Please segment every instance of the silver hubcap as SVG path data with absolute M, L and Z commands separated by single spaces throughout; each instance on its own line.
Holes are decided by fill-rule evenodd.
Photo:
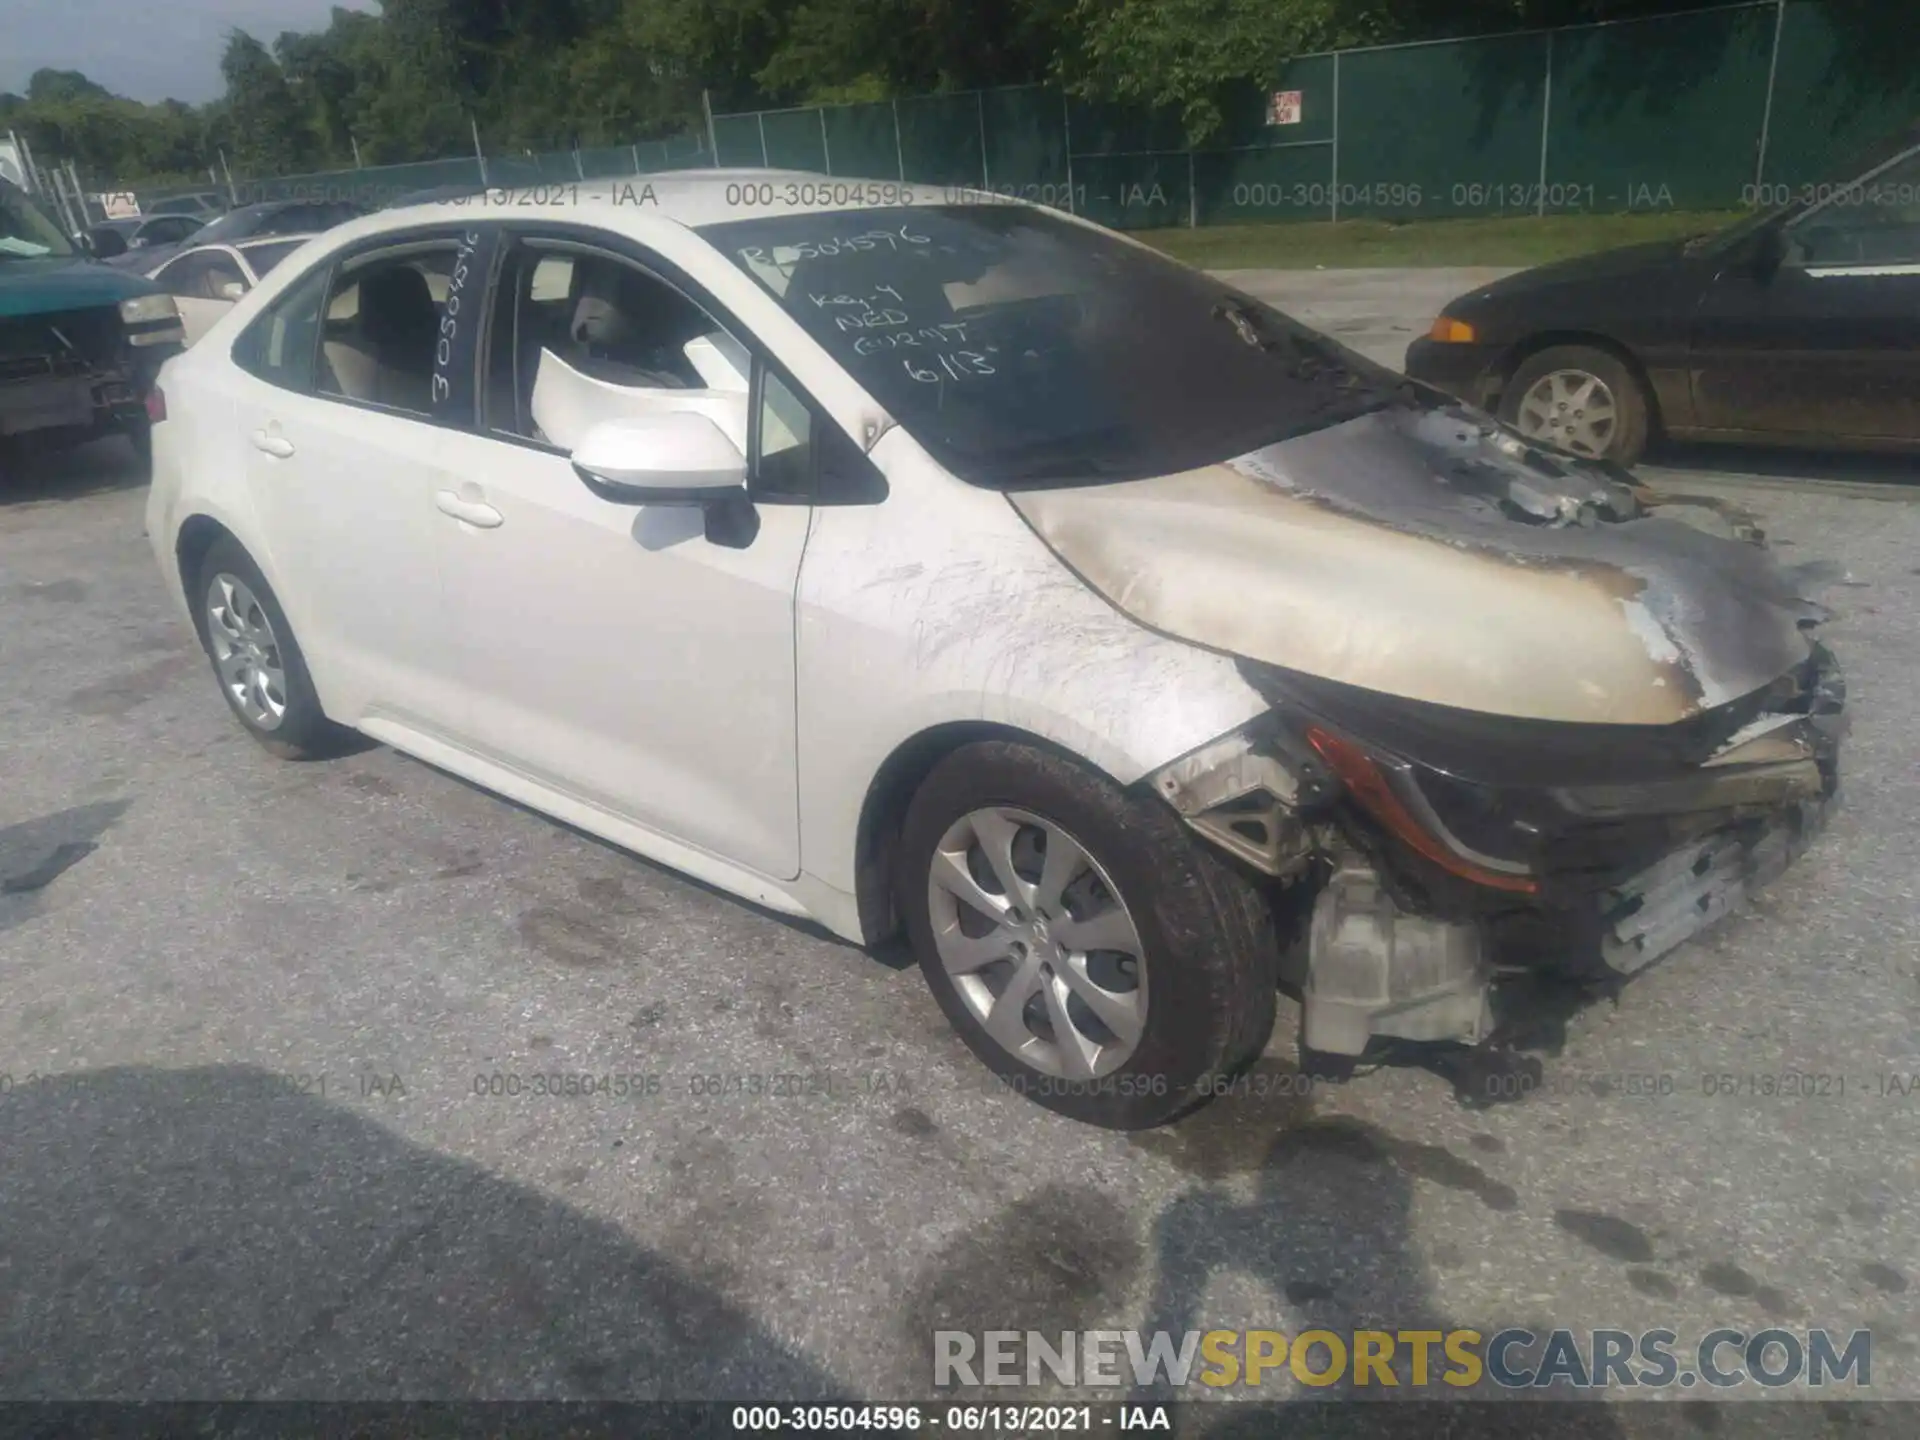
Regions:
M 287 703 L 284 668 L 279 645 L 267 615 L 245 581 L 223 572 L 212 580 L 206 600 L 209 639 L 219 676 L 233 704 L 250 723 L 263 730 L 277 729 L 284 717 Z
M 949 827 L 934 856 L 929 882 L 930 915 L 938 956 L 965 1004 L 997 1044 L 1040 1072 L 1075 1080 L 1104 1076 L 1124 1064 L 1140 1043 L 1148 1008 L 1147 975 L 1141 939 L 1127 907 L 1103 868 L 1061 827 L 1021 809 L 994 807 L 972 811 Z
M 1618 416 L 1615 397 L 1608 386 L 1596 375 L 1580 370 L 1559 370 L 1540 377 L 1522 397 L 1516 419 L 1517 427 L 1523 434 L 1593 458 L 1604 455 L 1614 439 Z

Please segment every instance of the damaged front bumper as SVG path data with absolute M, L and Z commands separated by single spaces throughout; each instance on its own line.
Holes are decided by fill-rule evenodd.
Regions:
M 1383 709 L 1305 677 L 1250 672 L 1276 707 L 1263 721 L 1167 766 L 1149 781 L 1198 833 L 1278 884 L 1318 881 L 1306 934 L 1289 959 L 1304 1005 L 1306 1046 L 1332 1054 L 1361 1055 L 1372 1037 L 1478 1044 L 1492 1031 L 1491 986 L 1499 974 L 1548 968 L 1589 980 L 1619 980 L 1636 973 L 1734 910 L 1786 869 L 1818 833 L 1838 797 L 1838 748 L 1846 730 L 1844 682 L 1831 654 L 1816 644 L 1806 664 L 1768 688 L 1683 727 L 1550 726 L 1391 705 Z

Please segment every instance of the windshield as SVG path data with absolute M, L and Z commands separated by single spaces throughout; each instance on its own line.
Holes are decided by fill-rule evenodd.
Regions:
M 197 233 L 196 237 L 200 242 L 209 244 L 224 243 L 253 235 L 261 222 L 262 210 L 257 207 L 243 207 L 214 220 Z
M 1836 170 L 1838 181 L 1799 185 L 1785 183 L 1756 187 L 1762 196 L 1779 196 L 1777 202 L 1763 207 L 1722 229 L 1692 238 L 1687 245 L 1692 252 L 1723 252 L 1739 240 L 1775 222 L 1785 222 L 1802 213 L 1839 199 L 1856 205 L 1864 195 L 1879 203 L 1881 190 L 1856 192 L 1854 187 L 1881 180 L 1899 162 L 1920 151 L 1920 125 L 1914 125 L 1859 151 L 1851 163 Z M 1881 186 L 1889 196 L 1896 192 L 1890 187 Z
M 1196 468 L 1388 405 L 1399 392 L 1398 378 L 1253 299 L 1136 245 L 1030 207 L 980 204 L 781 216 L 705 226 L 700 233 L 757 281 L 944 466 L 971 483 L 999 487 L 1132 479 Z
M 49 256 L 71 256 L 75 250 L 55 222 L 41 210 L 26 193 L 7 182 L 0 181 L 0 260 Z
M 207 225 L 195 238 L 198 243 L 227 243 L 259 235 L 320 232 L 368 213 L 362 206 L 349 202 L 301 202 L 284 204 L 266 203 L 233 211 Z

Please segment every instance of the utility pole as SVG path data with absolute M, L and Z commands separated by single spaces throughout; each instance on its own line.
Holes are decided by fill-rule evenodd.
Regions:
M 486 162 L 477 125 L 477 118 L 470 113 L 470 124 L 476 157 L 480 173 L 480 182 L 484 188 L 488 183 Z
M 357 138 L 350 134 L 349 138 L 354 160 L 355 169 L 364 168 L 361 155 L 357 142 Z
M 239 204 L 236 187 L 222 146 L 217 151 L 221 169 L 224 174 L 231 205 L 237 208 Z

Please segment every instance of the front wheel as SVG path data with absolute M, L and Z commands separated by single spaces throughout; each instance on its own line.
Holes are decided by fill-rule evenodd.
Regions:
M 1160 1125 L 1199 1105 L 1258 1055 L 1273 1031 L 1278 955 L 1271 913 L 1257 889 L 1203 846 L 1157 800 L 1132 798 L 1111 781 L 1039 748 L 999 741 L 964 746 L 935 766 L 908 807 L 896 872 L 899 902 L 922 970 L 937 1001 L 967 1044 L 1009 1087 L 1075 1120 L 1117 1130 Z
M 1523 361 L 1503 391 L 1500 416 L 1529 438 L 1588 459 L 1607 459 L 1626 466 L 1636 462 L 1644 450 L 1650 431 L 1650 405 L 1639 380 L 1620 356 L 1593 346 L 1571 345 L 1546 348 Z

